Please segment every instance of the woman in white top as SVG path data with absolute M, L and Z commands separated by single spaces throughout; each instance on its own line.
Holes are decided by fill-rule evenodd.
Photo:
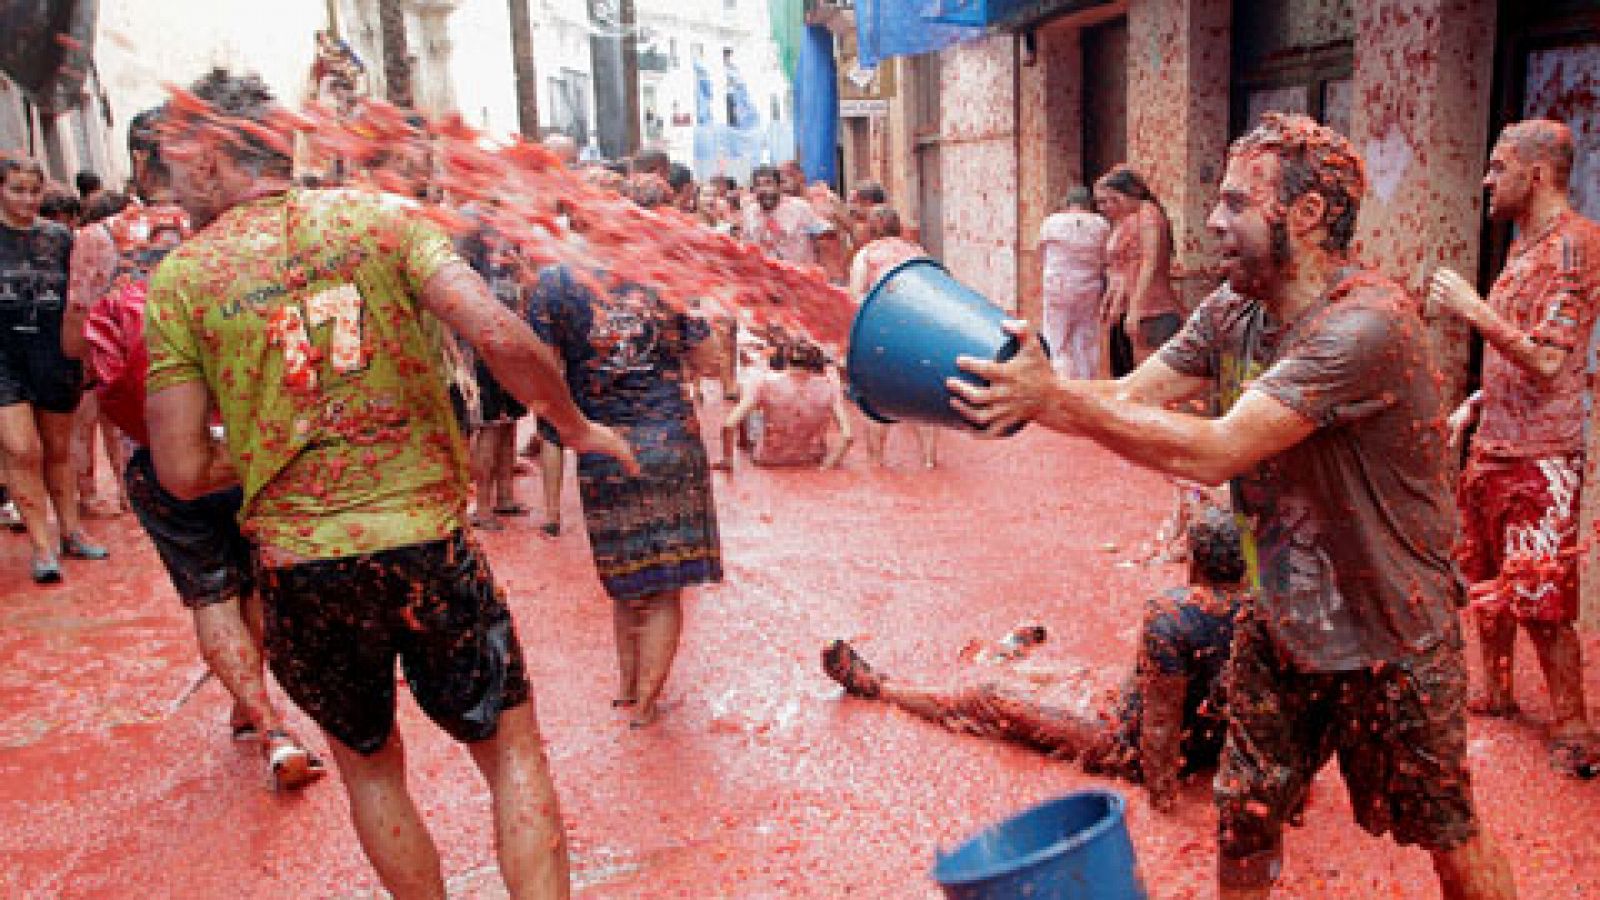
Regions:
M 1039 244 L 1043 258 L 1042 333 L 1053 354 L 1056 371 L 1069 377 L 1085 379 L 1096 377 L 1100 364 L 1101 326 L 1098 309 L 1105 283 L 1106 251 L 1111 225 L 1092 209 L 1092 194 L 1079 185 L 1068 192 L 1064 211 L 1047 216 L 1040 230 Z

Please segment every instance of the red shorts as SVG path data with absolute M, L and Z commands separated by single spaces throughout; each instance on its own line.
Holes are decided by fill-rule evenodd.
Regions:
M 1462 540 L 1454 553 L 1468 585 L 1473 608 L 1490 613 L 1509 613 L 1519 621 L 1569 624 L 1578 616 L 1577 543 L 1583 462 L 1581 456 L 1516 459 L 1486 458 L 1473 454 L 1463 475 L 1457 496 L 1462 518 Z

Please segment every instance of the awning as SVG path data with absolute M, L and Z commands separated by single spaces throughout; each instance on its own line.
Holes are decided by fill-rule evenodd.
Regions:
M 959 42 L 983 37 L 984 29 L 980 26 L 947 23 L 936 20 L 942 8 L 959 0 L 857 0 L 855 10 L 857 27 L 860 65 L 870 68 L 877 65 L 881 60 L 898 56 L 910 56 L 936 51 Z
M 934 52 L 956 43 L 981 37 L 993 30 L 1022 30 L 1045 19 L 1104 5 L 1111 0 L 856 0 L 855 7 L 862 65 L 869 67 L 886 58 Z

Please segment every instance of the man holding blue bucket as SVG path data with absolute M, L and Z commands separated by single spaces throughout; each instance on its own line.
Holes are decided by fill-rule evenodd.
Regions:
M 1458 613 L 1465 595 L 1449 555 L 1456 524 L 1439 392 L 1423 326 L 1402 288 L 1353 264 L 1348 251 L 1365 183 L 1364 164 L 1348 139 L 1306 117 L 1271 114 L 1232 147 L 1210 228 L 1220 237 L 1228 282 L 1203 302 L 1177 337 L 1127 378 L 1112 382 L 1058 380 L 1024 323 L 1009 326 L 1027 349 L 1006 364 L 964 358 L 959 364 L 988 385 L 951 379 L 952 404 L 989 435 L 1000 435 L 1026 421 L 1092 438 L 1121 456 L 1171 475 L 1212 483 L 1231 480 L 1238 508 L 1249 524 L 1261 592 L 1239 617 L 1228 674 L 1229 726 L 1215 791 L 1219 812 L 1219 879 L 1223 898 L 1266 897 L 1282 866 L 1282 830 L 1319 769 L 1336 753 L 1359 825 L 1429 849 L 1445 898 L 1507 898 L 1515 895 L 1509 866 L 1475 813 L 1466 758 L 1466 675 Z M 1222 415 L 1206 419 L 1165 408 L 1215 389 Z

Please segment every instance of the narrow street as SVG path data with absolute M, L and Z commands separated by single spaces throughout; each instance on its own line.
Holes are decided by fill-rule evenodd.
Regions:
M 691 599 L 684 645 L 660 726 L 635 732 L 610 707 L 613 665 L 609 610 L 594 576 L 570 480 L 561 538 L 543 538 L 535 516 L 485 540 L 519 622 L 568 827 L 578 896 L 598 898 L 936 897 L 928 872 L 936 849 L 1035 801 L 1096 782 L 1072 765 L 942 730 L 842 694 L 818 669 L 818 650 L 831 637 L 852 637 L 868 658 L 908 677 L 949 671 L 962 644 L 1037 618 L 1052 630 L 1040 659 L 1088 664 L 1109 687 L 1127 670 L 1143 597 L 1182 576 L 1177 568 L 1117 567 L 1116 561 L 1154 533 L 1170 495 L 1163 481 L 1080 442 L 1035 431 L 996 445 L 945 436 L 940 470 L 917 469 L 910 434 L 894 435 L 891 471 L 869 470 L 860 452 L 836 473 L 741 471 L 717 480 L 729 579 Z M 99 526 L 115 550 L 110 564 L 69 563 L 66 586 L 44 591 L 25 584 L 25 540 L 0 534 L 0 761 L 0 895 L 7 897 L 360 898 L 382 896 L 356 842 L 336 776 L 295 797 L 270 794 L 255 747 L 228 740 L 226 693 L 212 681 L 174 708 L 201 669 L 188 620 L 130 515 Z M 1523 898 L 1600 897 L 1600 784 L 1563 780 L 1548 769 L 1538 725 L 1549 709 L 1526 647 L 1519 668 L 1520 699 L 1534 724 L 1473 721 L 1471 750 L 1483 814 L 1508 848 Z M 1291 833 L 1281 897 L 1429 898 L 1436 890 L 1426 854 L 1365 836 L 1352 823 L 1338 775 L 1330 766 L 1316 786 L 1305 827 Z M 418 798 L 439 845 L 454 898 L 503 897 L 494 861 L 487 792 L 464 751 L 450 744 L 405 698 L 400 715 Z M 1172 818 L 1153 815 L 1138 788 L 1127 787 L 1131 831 L 1153 898 L 1211 897 L 1215 850 L 1208 785 L 1194 783 Z M 1600 691 L 1600 669 L 1589 667 L 1591 697 Z M 537 496 L 537 477 L 521 482 L 527 499 Z

